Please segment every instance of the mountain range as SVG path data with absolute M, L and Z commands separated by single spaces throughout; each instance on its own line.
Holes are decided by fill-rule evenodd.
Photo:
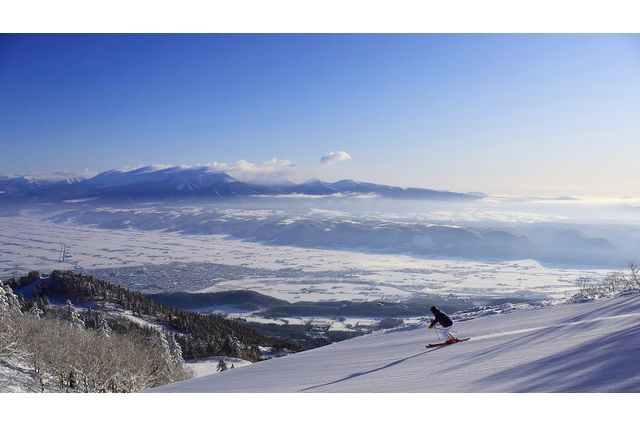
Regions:
M 0 197 L 5 199 L 26 197 L 64 200 L 76 198 L 129 198 L 198 197 L 266 196 L 305 197 L 358 196 L 406 199 L 464 200 L 481 198 L 486 195 L 479 193 L 462 193 L 421 188 L 391 186 L 351 180 L 342 180 L 334 182 L 325 182 L 318 180 L 312 180 L 299 184 L 288 182 L 277 184 L 267 184 L 243 182 L 221 171 L 206 166 L 190 167 L 180 166 L 162 167 L 147 166 L 129 170 L 115 169 L 106 171 L 92 177 L 70 177 L 66 175 L 43 178 L 26 176 L 12 177 L 0 175 Z

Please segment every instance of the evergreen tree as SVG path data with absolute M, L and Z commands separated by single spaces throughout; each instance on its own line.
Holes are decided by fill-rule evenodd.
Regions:
M 36 302 L 34 302 L 34 303 L 29 311 L 29 314 L 35 318 L 38 319 L 40 319 L 44 313 L 40 308 L 38 303 Z
M 158 338 L 158 342 L 164 356 L 164 357 L 167 361 L 171 361 L 172 357 L 171 356 L 171 351 L 169 343 L 169 340 L 166 333 L 162 330 L 158 330 L 157 333 Z
M 98 333 L 99 334 L 105 337 L 109 337 L 112 331 L 105 317 L 101 315 L 99 315 L 96 320 Z
M 171 359 L 172 363 L 177 364 L 183 364 L 184 362 L 183 356 L 182 349 L 180 345 L 177 341 L 175 335 L 176 334 L 168 334 L 168 342 Z
M 238 339 L 232 336 L 226 336 L 222 349 L 225 355 L 236 357 L 240 357 L 240 345 Z
M 79 328 L 84 328 L 85 325 L 83 320 L 81 319 L 78 311 L 73 305 L 70 300 L 66 300 L 66 305 L 64 311 L 64 315 L 65 319 L 69 321 L 74 327 Z
M 16 349 L 16 338 L 15 340 L 16 331 L 15 327 L 17 318 L 21 313 L 19 300 L 8 285 L 4 285 L 0 280 L 0 356 L 13 353 Z
M 14 294 L 11 288 L 0 281 L 0 311 L 3 311 L 7 313 L 14 313 L 18 314 L 21 313 L 21 304 L 19 299 L 16 294 Z
M 216 371 L 217 370 L 218 372 L 222 372 L 227 370 L 228 368 L 226 362 L 223 360 L 225 359 L 220 359 L 217 365 Z

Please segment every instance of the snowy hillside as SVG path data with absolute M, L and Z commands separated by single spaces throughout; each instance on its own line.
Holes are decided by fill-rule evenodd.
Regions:
M 425 343 L 435 341 L 434 333 L 423 328 L 400 330 L 365 336 L 277 359 L 273 359 L 235 370 L 185 381 L 150 390 L 160 392 L 614 392 L 640 392 L 640 297 L 638 293 L 609 299 L 585 303 L 566 304 L 484 317 L 457 323 L 458 337 L 473 337 L 470 341 L 436 349 L 425 349 Z

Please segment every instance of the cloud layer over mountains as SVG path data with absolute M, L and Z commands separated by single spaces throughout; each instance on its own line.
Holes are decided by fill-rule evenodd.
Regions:
M 245 161 L 230 163 L 216 163 L 195 167 L 158 165 L 109 170 L 87 179 L 78 178 L 73 180 L 43 181 L 26 177 L 0 178 L 0 194 L 4 197 L 33 197 L 59 199 L 84 197 L 123 198 L 151 198 L 197 196 L 213 197 L 303 195 L 319 196 L 336 195 L 369 196 L 410 199 L 481 199 L 481 194 L 459 193 L 421 188 L 405 188 L 348 180 L 329 182 L 313 180 L 298 184 L 286 180 L 287 174 L 295 169 L 295 165 L 290 161 L 273 159 L 260 165 Z

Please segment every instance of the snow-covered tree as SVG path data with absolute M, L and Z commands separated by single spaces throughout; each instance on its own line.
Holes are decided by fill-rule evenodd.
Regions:
M 167 338 L 172 363 L 182 365 L 184 361 L 181 347 L 177 341 L 174 334 L 170 333 Z
M 84 321 L 80 317 L 78 310 L 74 307 L 70 300 L 66 300 L 66 305 L 64 311 L 64 315 L 65 319 L 69 321 L 74 327 L 81 328 L 85 327 Z
M 222 349 L 224 353 L 223 354 L 234 357 L 241 357 L 240 350 L 240 345 L 239 341 L 236 337 L 230 336 L 226 336 Z
M 152 334 L 146 338 L 147 346 L 150 342 L 153 351 L 147 354 L 145 358 L 145 369 L 148 369 L 151 374 L 146 381 L 150 384 L 162 384 L 177 381 L 186 378 L 188 373 L 184 368 L 181 353 L 178 353 L 179 346 L 175 340 L 174 336 L 163 331 L 154 329 Z
M 104 336 L 104 337 L 108 337 L 110 336 L 112 331 L 105 317 L 101 315 L 99 316 L 98 316 L 96 321 L 97 323 L 97 328 L 98 334 Z
M 5 290 L 4 285 L 0 280 L 0 315 L 4 314 L 4 313 L 8 312 L 9 306 L 9 299 Z
M 167 334 L 164 331 L 160 330 L 158 332 L 158 342 L 161 349 L 163 355 L 166 360 L 169 361 L 171 360 L 171 351 Z
M 222 372 L 227 370 L 228 368 L 226 362 L 223 360 L 225 359 L 220 359 L 217 365 L 216 371 L 217 370 L 218 372 Z
M 10 287 L 6 286 L 0 280 L 0 356 L 13 353 L 16 349 L 17 344 L 16 339 L 16 324 L 15 317 L 20 314 L 19 302 Z
M 4 284 L 0 280 L 0 312 L 20 314 L 21 312 L 21 306 L 19 298 L 15 295 L 10 287 Z
M 34 303 L 32 307 L 31 307 L 28 314 L 37 319 L 40 319 L 44 313 L 40 308 L 38 304 L 36 303 Z

